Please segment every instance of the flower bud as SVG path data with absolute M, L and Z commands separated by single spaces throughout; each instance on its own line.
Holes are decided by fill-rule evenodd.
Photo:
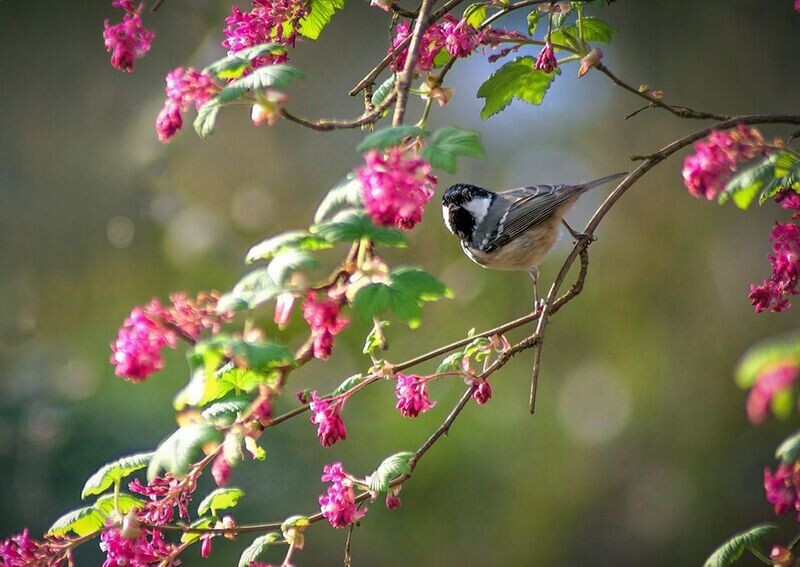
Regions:
M 580 63 L 580 67 L 578 75 L 579 77 L 583 77 L 591 68 L 596 67 L 603 57 L 603 54 L 601 50 L 597 48 L 593 48 L 590 52 L 581 59 Z
M 211 552 L 212 542 L 212 536 L 204 536 L 200 539 L 202 540 L 201 545 L 201 556 L 204 558 L 208 558 Z
M 782 546 L 774 546 L 771 551 L 770 558 L 773 562 L 775 566 L 780 567 L 789 567 L 792 563 L 793 558 L 790 550 Z
M 134 508 L 127 513 L 123 520 L 120 535 L 127 539 L 135 540 L 141 535 L 141 523 L 138 517 L 138 509 Z

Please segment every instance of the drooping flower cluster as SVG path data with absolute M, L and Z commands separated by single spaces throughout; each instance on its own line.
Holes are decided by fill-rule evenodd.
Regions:
M 274 42 L 289 46 L 294 46 L 300 21 L 308 12 L 308 3 L 301 0 L 252 0 L 251 11 L 243 12 L 234 6 L 231 13 L 225 20 L 226 25 L 223 32 L 226 37 L 222 44 L 231 55 L 246 49 L 261 44 Z M 286 52 L 257 57 L 251 63 L 254 68 L 284 62 L 288 59 Z
M 459 20 L 448 14 L 443 17 L 441 21 L 430 24 L 423 34 L 415 68 L 417 73 L 431 71 L 436 64 L 435 60 L 444 48 L 449 55 L 455 57 L 468 57 L 480 44 L 484 34 L 470 25 L 465 19 Z M 412 29 L 410 23 L 404 20 L 396 25 L 390 53 L 412 35 Z M 390 67 L 393 71 L 399 71 L 404 68 L 408 54 L 407 46 L 395 55 Z
M 798 521 L 800 521 L 800 461 L 790 465 L 784 464 L 780 465 L 773 474 L 768 468 L 764 470 L 764 484 L 767 500 L 774 505 L 774 510 L 777 515 L 781 515 L 793 510 L 799 512 Z
M 106 553 L 107 557 L 102 567 L 116 567 L 126 565 L 142 567 L 152 565 L 158 565 L 175 553 L 176 547 L 165 540 L 163 535 L 160 531 L 153 529 L 142 529 L 136 538 L 125 537 L 119 528 L 110 528 L 102 532 L 100 547 L 102 551 Z
M 772 266 L 772 276 L 758 286 L 752 285 L 749 296 L 752 303 L 758 313 L 768 310 L 775 312 L 780 312 L 791 307 L 789 297 L 798 294 L 798 285 L 800 285 L 800 223 L 783 223 L 777 222 L 769 238 L 773 243 L 773 249 L 768 258 Z M 794 220 L 800 219 L 800 196 L 791 190 L 780 195 L 778 201 L 782 207 L 794 211 L 793 216 Z
M 344 403 L 344 399 L 336 399 L 332 400 L 320 399 L 316 392 L 312 392 L 312 399 L 309 405 L 312 414 L 310 418 L 311 423 L 317 424 L 317 435 L 320 442 L 323 447 L 328 447 L 334 444 L 340 439 L 346 439 L 347 434 L 345 425 L 341 417 L 340 412 Z
M 481 43 L 492 48 L 496 48 L 507 42 L 515 42 L 515 44 L 504 48 L 488 57 L 488 61 L 492 63 L 511 54 L 520 50 L 523 46 L 528 37 L 517 31 L 501 28 L 491 28 L 484 31 L 481 38 Z
M 321 481 L 332 483 L 327 489 L 326 494 L 319 496 L 320 509 L 323 515 L 334 528 L 343 528 L 349 526 L 365 515 L 366 508 L 359 510 L 356 505 L 352 481 L 344 471 L 341 463 L 337 462 L 324 466 Z
M 548 40 L 545 45 L 537 57 L 535 65 L 535 69 L 548 73 L 552 72 L 558 68 L 558 63 L 555 57 L 553 47 L 551 43 Z
M 682 171 L 685 186 L 693 196 L 704 197 L 709 200 L 714 200 L 724 186 L 726 181 L 735 170 L 739 163 L 764 153 L 764 138 L 757 129 L 741 125 L 726 131 L 714 131 L 705 138 L 694 145 L 695 151 L 685 159 Z
M 763 423 L 768 416 L 770 404 L 775 396 L 792 388 L 800 375 L 800 366 L 790 362 L 774 364 L 760 372 L 748 396 L 746 407 L 748 418 L 752 423 L 757 424 Z
M 165 80 L 166 101 L 156 120 L 156 131 L 161 142 L 167 142 L 180 130 L 183 124 L 182 112 L 186 112 L 193 102 L 198 109 L 220 90 L 220 86 L 216 84 L 210 75 L 191 68 L 178 67 L 167 74 Z
M 370 150 L 364 155 L 365 165 L 356 172 L 362 189 L 362 196 L 366 211 L 377 226 L 392 226 L 407 230 L 411 229 L 422 220 L 422 216 L 425 206 L 431 199 L 436 180 L 431 174 L 431 167 L 428 162 L 414 154 L 395 146 L 384 151 Z
M 484 379 L 482 380 L 477 380 L 476 387 L 472 393 L 472 397 L 476 402 L 477 404 L 481 406 L 487 403 L 491 399 L 492 393 L 491 386 L 488 380 Z
M 185 520 L 189 518 L 188 506 L 196 487 L 196 474 L 191 474 L 183 479 L 178 479 L 168 473 L 163 477 L 156 477 L 146 485 L 141 484 L 138 479 L 129 483 L 129 488 L 132 492 L 146 496 L 149 500 L 141 511 L 140 517 L 151 524 L 162 525 L 170 522 L 173 518 L 176 508 L 179 517 Z
M 133 72 L 135 60 L 144 56 L 150 49 L 155 33 L 147 29 L 143 25 L 140 14 L 143 7 L 143 2 L 135 7 L 133 0 L 116 0 L 111 5 L 121 8 L 126 12 L 121 23 L 111 25 L 105 20 L 103 33 L 104 43 L 107 51 L 111 53 L 111 63 L 114 68 L 124 72 Z
M 340 332 L 349 324 L 349 320 L 341 315 L 341 304 L 338 300 L 328 296 L 318 297 L 314 292 L 310 292 L 306 297 L 302 307 L 304 319 L 309 324 L 313 341 L 313 353 L 315 358 L 322 360 L 329 358 L 332 352 L 334 341 L 333 337 Z
M 30 537 L 29 531 L 26 527 L 21 533 L 11 536 L 7 539 L 0 542 L 0 564 L 7 567 L 27 567 L 33 565 L 45 565 L 59 567 L 65 564 L 64 552 L 48 542 L 40 542 Z
M 429 398 L 426 380 L 416 375 L 406 375 L 399 372 L 396 376 L 395 394 L 397 399 L 396 407 L 404 417 L 416 417 L 421 413 L 423 413 L 435 406 L 436 402 L 431 402 Z

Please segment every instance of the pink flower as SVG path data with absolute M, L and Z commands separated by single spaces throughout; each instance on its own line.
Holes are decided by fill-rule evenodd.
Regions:
M 212 535 L 206 535 L 201 537 L 201 557 L 206 558 L 210 557 L 212 546 Z
M 288 325 L 291 315 L 295 300 L 294 294 L 290 292 L 286 292 L 279 294 L 276 300 L 274 319 L 275 324 L 282 329 Z
M 259 101 L 251 107 L 251 120 L 254 125 L 258 126 L 266 122 L 269 126 L 273 126 L 281 116 L 284 104 L 288 99 L 287 94 L 271 89 L 267 89 L 260 97 Z
M 213 462 L 211 472 L 215 482 L 218 487 L 224 487 L 229 483 L 231 474 L 231 467 L 224 455 L 220 453 Z
M 331 483 L 325 494 L 319 497 L 320 511 L 333 527 L 340 528 L 349 526 L 365 515 L 367 509 L 357 510 L 355 496 L 351 480 L 344 471 L 341 463 L 337 462 L 324 466 L 321 481 Z
M 123 8 L 127 13 L 123 16 L 123 21 L 112 26 L 105 19 L 103 35 L 105 46 L 108 52 L 112 53 L 111 62 L 113 67 L 124 72 L 133 72 L 135 60 L 144 56 L 150 49 L 155 34 L 143 26 L 140 14 L 142 5 L 134 9 L 132 1 L 112 2 L 113 6 Z
M 56 567 L 64 566 L 64 553 L 55 546 L 48 542 L 40 542 L 30 538 L 29 531 L 26 527 L 20 534 L 13 535 L 4 541 L 0 541 L 0 564 L 7 567 L 28 567 L 34 565 L 46 565 Z
M 800 12 L 800 0 L 795 0 L 794 5 L 794 9 L 799 12 Z
M 445 37 L 441 23 L 435 22 L 428 26 L 423 34 L 421 44 L 416 63 L 415 72 L 421 72 L 430 71 L 434 66 L 436 56 L 445 48 Z M 410 23 L 404 20 L 396 25 L 390 53 L 411 35 L 412 31 Z M 396 55 L 390 66 L 391 70 L 398 71 L 404 69 L 408 51 L 408 45 Z
M 796 219 L 800 218 L 800 193 L 791 189 L 784 189 L 776 196 L 775 201 L 784 209 L 793 211 L 792 219 Z
M 385 506 L 386 504 L 387 509 L 392 510 L 399 508 L 401 505 L 401 500 L 399 496 L 395 494 L 390 490 L 387 494 L 385 501 Z
M 685 159 L 682 173 L 684 184 L 692 195 L 698 197 L 702 196 L 712 201 L 723 188 L 726 181 L 735 170 L 738 163 L 763 153 L 763 138 L 758 130 L 740 124 L 736 128 L 726 131 L 714 131 L 705 138 L 694 145 L 695 151 Z
M 348 325 L 349 320 L 341 315 L 341 306 L 339 300 L 326 296 L 318 299 L 313 291 L 307 295 L 302 307 L 304 319 L 310 326 L 313 342 L 313 353 L 315 358 L 325 360 L 331 356 L 333 345 L 333 337 Z
M 484 379 L 477 382 L 475 389 L 473 390 L 472 397 L 478 405 L 483 405 L 487 403 L 491 398 L 492 392 L 490 384 L 488 380 Z
M 198 109 L 216 94 L 221 88 L 210 75 L 198 71 L 193 68 L 177 67 L 166 75 L 165 84 L 166 101 L 156 120 L 156 129 L 160 142 L 168 142 L 183 125 L 182 112 L 186 112 L 192 104 Z
M 166 542 L 161 532 L 155 529 L 149 530 L 143 529 L 137 538 L 131 539 L 124 537 L 118 528 L 110 528 L 101 533 L 100 549 L 108 555 L 102 567 L 115 567 L 125 565 L 141 567 L 160 564 L 164 560 L 170 557 L 175 551 L 175 546 Z
M 603 58 L 603 52 L 598 48 L 593 48 L 590 52 L 581 59 L 578 76 L 582 77 L 592 68 L 596 67 Z
M 773 546 L 770 553 L 770 560 L 774 563 L 775 567 L 791 567 L 793 563 L 793 559 L 792 552 L 788 548 L 781 546 Z M 799 1 L 798 5 L 800 5 L 800 0 Z
M 170 101 L 168 101 L 159 113 L 156 120 L 156 130 L 159 141 L 164 143 L 170 140 L 182 127 L 183 121 L 180 109 L 177 105 Z
M 421 413 L 423 413 L 435 406 L 435 402 L 430 401 L 428 395 L 427 385 L 425 380 L 416 375 L 406 375 L 399 372 L 396 376 L 396 389 L 395 393 L 398 400 L 396 404 L 396 407 L 404 417 L 416 417 Z
M 768 416 L 769 406 L 773 398 L 778 394 L 792 387 L 800 374 L 800 367 L 790 363 L 783 363 L 768 367 L 759 374 L 748 396 L 746 406 L 748 418 L 753 424 L 762 424 Z
M 161 316 L 167 311 L 155 298 L 144 309 L 135 307 L 120 329 L 116 342 L 111 346 L 112 350 L 111 362 L 115 365 L 115 374 L 133 382 L 143 382 L 147 377 L 163 368 L 164 364 L 162 353 L 163 348 L 167 346 L 174 348 L 177 342 L 177 338 L 175 332 L 161 325 Z
M 366 212 L 377 226 L 393 226 L 406 230 L 410 230 L 421 221 L 425 205 L 431 200 L 436 179 L 430 174 L 431 168 L 427 161 L 397 147 L 381 152 L 374 150 L 368 151 L 364 157 L 365 165 L 356 172 L 362 189 L 362 194 Z
M 318 426 L 317 433 L 320 442 L 323 447 L 328 447 L 334 444 L 340 439 L 346 439 L 346 428 L 340 414 L 344 401 L 338 399 L 330 400 L 320 399 L 316 392 L 312 392 L 312 399 L 310 403 L 310 409 L 312 413 L 310 421 Z
M 800 224 L 790 224 L 776 223 L 770 237 L 774 247 L 768 258 L 772 266 L 772 278 L 765 280 L 761 286 L 752 285 L 749 297 L 758 314 L 768 309 L 774 312 L 780 312 L 791 307 L 789 297 L 798 294 L 798 286 L 800 282 Z
M 446 50 L 451 56 L 463 58 L 468 56 L 480 45 L 481 39 L 481 33 L 473 27 L 464 19 L 459 21 L 448 14 L 442 19 L 441 28 L 441 32 L 444 38 L 444 42 Z
M 767 500 L 774 505 L 775 514 L 779 515 L 784 514 L 792 510 L 799 510 L 800 498 L 798 491 L 800 484 L 800 465 L 796 463 L 792 465 L 780 465 L 774 474 L 767 468 L 764 471 L 764 484 Z
M 559 67 L 554 54 L 552 45 L 548 40 L 538 56 L 535 65 L 535 69 L 548 73 L 552 72 Z
M 178 516 L 186 521 L 189 517 L 188 506 L 196 487 L 196 475 L 191 474 L 184 479 L 177 479 L 168 473 L 163 477 L 156 477 L 145 486 L 137 479 L 128 484 L 130 491 L 148 497 L 149 501 L 140 512 L 140 517 L 150 523 L 158 525 L 169 523 L 174 518 L 174 511 L 177 507 Z
M 253 0 L 250 12 L 243 12 L 234 6 L 230 15 L 225 19 L 226 25 L 223 32 L 227 38 L 221 43 L 228 51 L 230 55 L 256 45 L 273 42 L 294 47 L 300 20 L 308 13 L 307 3 L 299 0 Z M 259 57 L 251 62 L 254 68 L 284 62 L 289 58 L 285 52 L 281 54 L 272 54 Z

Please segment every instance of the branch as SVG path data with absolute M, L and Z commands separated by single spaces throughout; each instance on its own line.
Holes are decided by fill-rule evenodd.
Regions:
M 429 23 L 428 21 L 434 0 L 422 0 L 418 17 L 415 23 L 406 57 L 404 70 L 398 75 L 396 83 L 395 90 L 397 95 L 395 109 L 392 124 L 395 126 L 402 125 L 407 105 L 410 86 L 414 75 L 417 61 L 422 42 L 423 35 Z
M 318 132 L 328 131 L 338 129 L 350 129 L 359 127 L 377 122 L 382 116 L 385 111 L 392 105 L 397 97 L 397 91 L 390 94 L 382 103 L 355 119 L 349 120 L 335 120 L 323 119 L 314 121 L 292 114 L 285 110 L 281 111 L 283 117 L 300 125 Z

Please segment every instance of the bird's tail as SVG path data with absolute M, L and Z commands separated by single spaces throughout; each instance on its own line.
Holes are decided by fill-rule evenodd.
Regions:
M 596 180 L 585 183 L 578 186 L 582 192 L 603 185 L 607 183 L 621 178 L 627 175 L 628 171 L 619 173 L 603 177 Z

